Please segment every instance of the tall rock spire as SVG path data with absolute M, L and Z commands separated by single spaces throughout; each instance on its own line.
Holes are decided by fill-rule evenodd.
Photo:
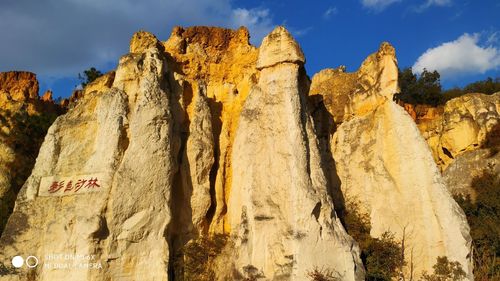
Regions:
M 357 245 L 345 231 L 333 210 L 333 204 L 327 193 L 325 176 L 321 166 L 316 136 L 313 130 L 311 119 L 306 109 L 304 100 L 306 95 L 302 84 L 307 82 L 302 67 L 304 60 L 300 47 L 283 27 L 278 27 L 264 39 L 259 53 L 258 66 L 261 70 L 257 85 L 253 87 L 244 105 L 235 139 L 232 158 L 233 180 L 228 203 L 228 217 L 235 243 L 234 260 L 235 271 L 246 277 L 259 276 L 267 280 L 306 280 L 308 272 L 317 268 L 327 267 L 336 271 L 343 280 L 363 280 L 364 274 Z M 248 272 L 249 267 L 254 271 Z

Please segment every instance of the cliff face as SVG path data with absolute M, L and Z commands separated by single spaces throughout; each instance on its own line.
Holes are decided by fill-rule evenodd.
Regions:
M 30 173 L 40 146 L 48 128 L 57 115 L 61 113 L 61 108 L 52 101 L 49 92 L 42 98 L 38 97 L 39 86 L 35 74 L 28 72 L 0 72 L 0 79 L 0 234 L 3 229 L 8 217 L 12 211 L 17 194 Z
M 372 237 L 380 237 L 387 231 L 394 233 L 399 241 L 405 241 L 405 258 L 407 265 L 404 270 L 406 276 L 419 276 L 423 270 L 431 268 L 438 256 L 446 256 L 461 263 L 469 278 L 472 278 L 472 267 L 470 261 L 471 240 L 467 221 L 463 212 L 453 199 L 447 189 L 425 141 L 411 117 L 393 101 L 393 94 L 397 92 L 397 68 L 394 50 L 389 44 L 382 44 L 378 52 L 368 57 L 357 72 L 352 74 L 356 76 L 356 83 L 352 84 L 351 94 L 345 99 L 343 121 L 335 131 L 330 144 L 341 185 L 342 194 L 346 202 L 358 202 L 362 213 L 369 214 Z M 330 92 L 326 89 L 319 93 L 328 99 Z M 346 75 L 340 72 L 336 75 Z M 330 112 L 333 117 L 336 112 Z
M 500 93 L 488 95 L 472 93 L 448 101 L 442 109 L 429 109 L 438 113 L 430 116 L 417 119 L 418 126 L 433 152 L 434 158 L 443 171 L 461 154 L 467 151 L 473 151 L 486 145 L 494 139 L 493 135 L 500 125 Z
M 444 106 L 434 107 L 423 105 L 403 105 L 405 109 L 410 115 L 414 113 L 416 123 L 432 151 L 434 159 L 441 170 L 449 190 L 454 194 L 467 194 L 475 197 L 474 191 L 471 187 L 474 178 L 485 172 L 490 172 L 498 174 L 500 156 L 498 152 L 500 145 L 500 116 L 499 112 L 500 104 L 500 93 L 489 95 L 472 93 L 448 101 Z
M 25 101 L 31 99 L 38 99 L 39 84 L 34 73 L 28 72 L 18 72 L 14 71 L 12 72 L 4 72 L 0 74 L 0 91 L 2 91 L 2 95 L 7 99 L 17 101 Z
M 429 150 L 410 117 L 391 100 L 397 90 L 397 67 L 394 48 L 385 42 L 379 51 L 369 56 L 356 73 L 345 73 L 342 69 L 322 71 L 309 82 L 304 69 L 305 58 L 299 45 L 284 28 L 278 27 L 265 38 L 259 48 L 249 45 L 249 31 L 202 27 L 183 28 L 177 27 L 165 43 L 145 31 L 134 34 L 130 44 L 130 52 L 122 57 L 116 70 L 89 85 L 67 102 L 71 110 L 56 120 L 47 133 L 31 175 L 21 189 L 14 211 L 0 240 L 0 262 L 7 264 L 13 255 L 33 255 L 40 258 L 41 265 L 34 269 L 19 269 L 20 280 L 66 280 L 70 271 L 72 280 L 204 280 L 199 274 L 208 280 L 307 280 L 310 272 L 316 268 L 331 269 L 341 280 L 363 280 L 365 274 L 358 245 L 346 232 L 336 212 L 343 212 L 345 198 L 356 198 L 371 219 L 371 235 L 377 238 L 387 229 L 404 239 L 412 252 L 414 271 L 431 270 L 437 256 L 445 256 L 460 262 L 471 278 L 469 229 L 462 212 L 450 197 Z M 88 255 L 91 266 L 81 266 L 82 260 L 63 258 L 67 255 Z M 13 273 L 5 280 L 19 280 Z
M 327 192 L 325 175 L 322 169 L 320 156 L 312 120 L 305 107 L 307 92 L 307 80 L 303 67 L 305 60 L 300 48 L 287 31 L 283 28 L 278 28 L 265 38 L 260 48 L 257 66 L 260 72 L 260 78 L 245 101 L 236 133 L 232 156 L 233 180 L 228 203 L 228 216 L 231 228 L 236 235 L 234 242 L 237 255 L 232 255 L 236 269 L 244 274 L 244 267 L 250 264 L 258 270 L 260 275 L 271 280 L 307 280 L 307 272 L 316 267 L 328 267 L 335 268 L 344 280 L 363 280 L 362 265 L 354 241 L 345 232 L 333 209 L 333 204 Z

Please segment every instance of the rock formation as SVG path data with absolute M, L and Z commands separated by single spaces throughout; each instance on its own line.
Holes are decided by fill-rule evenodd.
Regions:
M 49 93 L 45 94 L 43 98 L 38 97 L 39 85 L 34 73 L 26 72 L 1 72 L 0 77 L 0 233 L 1 233 L 8 217 L 12 211 L 15 199 L 21 187 L 31 172 L 37 153 L 47 129 L 56 116 L 61 113 L 61 108 L 53 102 Z
M 469 228 L 463 212 L 450 196 L 428 148 L 411 117 L 400 107 L 392 101 L 394 93 L 398 92 L 397 81 L 397 68 L 394 50 L 390 45 L 384 43 L 378 52 L 368 57 L 357 72 L 352 74 L 356 76 L 348 97 L 344 98 L 343 113 L 329 112 L 334 117 L 343 115 L 343 121 L 337 129 L 331 141 L 331 146 L 341 184 L 342 193 L 346 201 L 359 201 L 360 210 L 369 215 L 371 224 L 371 235 L 379 238 L 386 230 L 396 234 L 397 239 L 405 241 L 405 259 L 413 269 L 413 276 L 419 276 L 423 270 L 430 271 L 438 256 L 446 256 L 461 263 L 470 279 L 472 275 Z M 326 89 L 319 93 L 328 101 L 331 92 Z M 409 276 L 409 266 L 405 273 Z M 346 76 L 342 72 L 336 75 Z
M 500 117 L 499 113 L 500 103 L 500 93 L 489 95 L 472 93 L 448 101 L 444 106 L 434 107 L 426 105 L 417 105 L 401 104 L 409 114 L 415 113 L 415 122 L 432 150 L 434 159 L 441 169 L 448 188 L 453 194 L 462 193 L 474 196 L 474 192 L 470 187 L 473 179 L 484 171 L 489 170 L 498 173 L 499 158 L 498 151 L 500 147 Z
M 84 97 L 100 91 L 104 91 L 111 88 L 115 77 L 115 71 L 111 71 L 97 78 L 91 82 L 83 89 L 74 90 L 69 98 L 64 98 L 66 99 L 61 100 L 61 106 L 65 108 L 70 108 L 74 106 L 80 100 Z
M 152 48 L 136 53 L 132 52 L 121 58 L 112 88 L 85 96 L 65 115 L 58 118 L 49 131 L 42 147 L 32 174 L 23 187 L 16 204 L 16 209 L 1 240 L 4 253 L 14 254 L 20 250 L 44 258 L 47 264 L 59 262 L 45 257 L 53 253 L 93 255 L 92 263 L 99 261 L 104 269 L 75 268 L 71 270 L 72 280 L 103 280 L 110 276 L 124 280 L 166 280 L 169 255 L 168 243 L 165 237 L 171 217 L 170 202 L 173 179 L 177 166 L 175 159 L 178 148 L 177 138 L 173 133 L 173 120 L 170 97 L 167 88 L 165 54 L 160 50 Z M 40 280 L 61 280 L 67 278 L 69 272 L 48 266 L 26 274 L 34 274 Z M 64 243 L 53 237 L 64 237 Z M 72 260 L 71 265 L 77 265 L 79 260 Z
M 260 71 L 260 76 L 257 85 L 253 87 L 243 107 L 234 143 L 232 156 L 233 178 L 228 204 L 228 215 L 230 227 L 235 238 L 235 249 L 237 254 L 234 260 L 236 270 L 243 274 L 245 267 L 251 266 L 259 272 L 255 275 L 268 280 L 307 280 L 307 272 L 317 267 L 330 267 L 336 269 L 343 280 L 361 280 L 363 276 L 359 253 L 352 239 L 345 232 L 340 222 L 334 214 L 332 202 L 327 193 L 325 176 L 320 164 L 320 157 L 311 117 L 307 113 L 304 106 L 307 92 L 304 83 L 307 83 L 303 66 L 305 61 L 301 49 L 285 29 L 279 26 L 264 39 L 260 48 L 257 66 Z
M 47 133 L 31 175 L 24 184 L 0 241 L 0 263 L 7 264 L 13 255 L 38 256 L 41 264 L 33 269 L 22 268 L 15 274 L 6 275 L 6 280 L 66 280 L 70 270 L 72 280 L 195 280 L 191 271 L 206 272 L 209 280 L 307 280 L 309 272 L 317 268 L 332 270 L 342 280 L 363 280 L 365 272 L 357 243 L 347 234 L 336 211 L 342 212 L 345 198 L 356 198 L 371 219 L 371 235 L 377 237 L 388 230 L 403 238 L 416 274 L 431 269 L 436 257 L 444 255 L 461 263 L 471 280 L 469 228 L 461 210 L 448 193 L 428 147 L 411 118 L 391 100 L 398 89 L 395 50 L 385 42 L 378 52 L 368 57 L 356 73 L 345 73 L 343 68 L 322 71 L 309 82 L 304 67 L 305 59 L 299 45 L 284 28 L 278 27 L 265 38 L 259 48 L 250 45 L 248 31 L 203 27 L 175 27 L 168 41 L 162 42 L 149 32 L 139 31 L 132 37 L 129 53 L 122 57 L 116 70 L 94 81 L 65 102 L 70 110 L 55 121 Z M 223 237 L 221 245 L 213 237 Z
M 313 76 L 309 93 L 310 96 L 320 95 L 325 92 L 329 94 L 322 96 L 322 100 L 329 112 L 332 114 L 335 124 L 339 124 L 343 122 L 346 111 L 345 107 L 348 103 L 349 98 L 357 82 L 357 77 L 356 73 L 350 73 L 344 72 L 340 69 L 324 69 Z
M 34 73 L 28 72 L 23 72 L 13 71 L 11 72 L 2 72 L 0 75 L 0 89 L 2 92 L 2 97 L 9 100 L 20 101 L 25 101 L 31 99 L 38 99 L 39 84 Z
M 464 152 L 454 159 L 443 172 L 443 176 L 448 188 L 453 195 L 470 195 L 473 200 L 476 198 L 476 193 L 472 187 L 472 183 L 476 177 L 480 177 L 485 172 L 489 172 L 500 177 L 500 158 L 499 147 L 498 146 L 491 148 L 483 148 Z
M 23 187 L 0 245 L 7 258 L 20 250 L 41 257 L 56 253 L 92 254 L 92 261 L 102 266 L 102 271 L 83 268 L 71 273 L 74 280 L 104 280 L 108 278 L 162 280 L 172 278 L 181 279 L 175 266 L 184 254 L 183 247 L 191 238 L 212 233 L 228 234 L 232 238 L 220 260 L 236 258 L 233 269 L 240 270 L 251 263 L 270 280 L 288 277 L 300 281 L 315 266 L 330 264 L 347 280 L 362 280 L 363 270 L 356 244 L 346 233 L 336 217 L 326 191 L 314 134 L 304 103 L 307 88 L 298 88 L 306 77 L 302 67 L 304 58 L 297 44 L 282 27 L 267 38 L 260 52 L 248 43 L 248 32 L 245 28 L 237 31 L 196 27 L 188 29 L 175 28 L 169 41 L 162 44 L 151 33 L 137 32 L 131 40 L 130 54 L 121 58 L 111 86 L 97 81 L 87 86 L 67 114 L 59 118 L 50 129 L 42 147 L 32 174 Z M 283 171 L 282 181 L 270 181 L 261 175 L 262 187 L 252 191 L 252 179 L 242 177 L 242 173 L 255 158 L 243 155 L 247 150 L 241 140 L 234 149 L 236 130 L 243 141 L 249 131 L 240 128 L 238 121 L 244 102 L 248 103 L 247 111 L 263 102 L 261 95 L 275 95 L 278 104 L 267 107 L 268 114 L 277 109 L 286 111 L 290 116 L 269 115 L 269 119 L 256 123 L 246 119 L 242 126 L 259 126 L 268 122 L 285 127 L 287 120 L 295 120 L 294 135 L 278 135 L 295 149 L 297 144 L 303 147 L 292 157 L 285 157 L 274 168 Z M 241 204 L 248 205 L 249 216 L 256 210 L 253 202 L 227 203 L 245 191 L 272 198 L 274 189 L 281 189 L 284 197 L 269 206 L 276 213 L 276 222 L 256 216 L 244 220 Z M 275 233 L 272 240 L 263 243 L 253 232 L 247 246 L 242 246 L 238 231 L 242 225 L 252 228 L 264 226 Z M 39 280 L 62 280 L 68 271 L 46 266 L 33 271 L 23 271 L 24 277 L 33 274 Z M 274 255 L 246 260 L 254 253 L 248 245 L 274 251 Z M 267 147 L 270 151 L 262 151 L 256 157 L 270 161 L 274 158 L 272 147 Z M 231 266 L 218 272 L 220 281 L 234 273 Z M 272 81 L 276 75 L 282 75 L 281 84 L 285 89 L 272 88 Z M 300 216 L 293 216 L 294 209 L 305 207 L 308 211 Z M 277 249 L 274 244 L 281 240 L 282 234 L 289 238 Z M 264 130 L 261 135 L 271 141 L 274 135 Z M 238 175 L 237 182 L 232 184 L 232 175 L 236 171 Z M 65 237 L 64 244 L 52 237 Z M 282 57 L 285 50 L 290 50 L 290 56 Z M 288 192 L 285 184 L 297 192 Z M 245 101 L 251 95 L 254 103 Z M 46 264 L 57 262 L 45 259 Z
M 459 155 L 467 151 L 475 150 L 485 145 L 489 139 L 489 135 L 499 126 L 500 122 L 500 93 L 489 95 L 473 93 L 455 98 L 447 102 L 442 110 L 438 109 L 432 109 L 439 113 L 425 118 L 418 119 L 418 126 L 433 152 L 434 158 L 443 171 Z

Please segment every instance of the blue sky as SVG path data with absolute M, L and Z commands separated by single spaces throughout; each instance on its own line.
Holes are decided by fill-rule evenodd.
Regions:
M 129 39 L 134 32 L 140 29 L 151 31 L 161 40 L 167 40 L 173 25 L 214 25 L 233 28 L 243 25 L 249 27 L 254 45 L 259 45 L 261 39 L 277 25 L 285 25 L 298 40 L 306 55 L 306 69 L 310 76 L 324 68 L 346 65 L 349 72 L 356 70 L 367 55 L 377 50 L 380 42 L 387 41 L 395 46 L 400 67 L 414 66 L 415 71 L 424 68 L 440 70 L 444 87 L 462 86 L 470 82 L 500 75 L 500 0 L 467 1 L 451 0 L 344 0 L 296 1 L 274 0 L 265 1 L 243 0 L 82 0 L 1 0 L 0 5 L 0 28 L 3 32 L 0 47 L 0 71 L 25 70 L 36 72 L 41 83 L 41 92 L 51 88 L 57 96 L 68 96 L 78 83 L 77 74 L 93 65 L 104 72 L 113 69 L 121 56 L 127 52 Z

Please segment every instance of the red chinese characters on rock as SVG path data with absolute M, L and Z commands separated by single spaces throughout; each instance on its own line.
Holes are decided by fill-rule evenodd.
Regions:
M 97 177 L 92 177 L 89 179 L 78 179 L 75 184 L 73 180 L 68 180 L 66 184 L 65 181 L 53 181 L 51 185 L 48 188 L 48 192 L 51 193 L 56 193 L 60 191 L 62 191 L 62 193 L 68 193 L 72 192 L 75 193 L 82 189 L 82 188 L 87 189 L 96 189 L 101 187 L 101 186 Z

